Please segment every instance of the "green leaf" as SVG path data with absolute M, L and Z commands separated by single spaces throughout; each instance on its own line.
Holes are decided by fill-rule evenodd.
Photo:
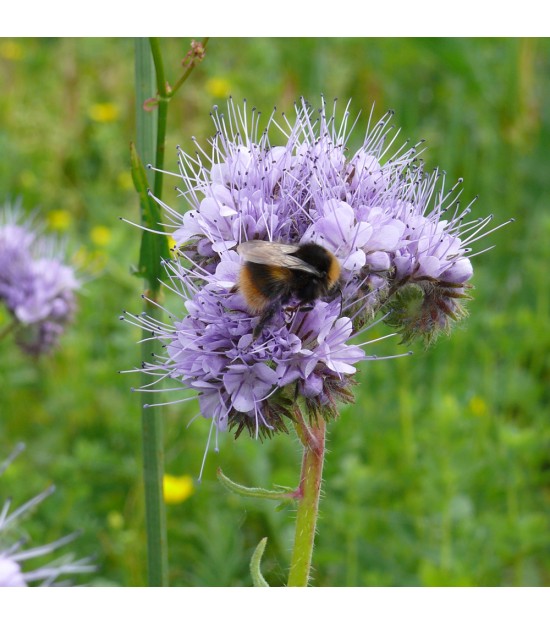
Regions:
M 243 486 L 231 480 L 223 474 L 222 470 L 218 467 L 217 475 L 220 483 L 230 491 L 243 496 L 276 500 L 290 500 L 294 499 L 294 489 L 288 487 L 278 486 L 276 490 L 271 490 L 260 488 L 252 488 Z
M 293 508 L 295 509 L 296 501 L 294 498 L 290 499 L 290 498 L 282 500 L 281 500 L 279 504 L 275 507 L 275 511 L 279 512 L 280 511 L 287 510 Z
M 150 195 L 146 171 L 133 142 L 130 146 L 131 156 L 131 168 L 134 185 L 139 196 L 142 225 L 157 232 L 144 230 L 142 236 L 138 272 L 148 283 L 150 289 L 154 292 L 158 292 L 162 270 L 161 259 L 170 259 L 168 236 L 164 234 L 156 234 L 165 231 L 160 224 L 161 220 L 161 213 L 159 205 Z
M 250 569 L 254 588 L 255 587 L 269 587 L 269 585 L 264 578 L 262 574 L 260 569 L 261 559 L 263 555 L 267 541 L 267 537 L 264 537 L 259 543 L 254 552 L 252 556 L 250 564 Z

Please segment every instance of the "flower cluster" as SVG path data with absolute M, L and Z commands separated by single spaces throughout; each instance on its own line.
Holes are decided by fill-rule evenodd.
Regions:
M 54 240 L 41 234 L 30 220 L 24 220 L 18 208 L 6 203 L 0 213 L 0 300 L 5 306 L 13 318 L 17 343 L 25 352 L 35 355 L 46 352 L 54 346 L 68 323 L 72 318 L 75 308 L 75 291 L 79 285 L 73 269 L 62 261 L 63 254 Z
M 300 396 L 310 415 L 328 417 L 336 415 L 336 401 L 352 401 L 351 387 L 356 364 L 367 357 L 362 347 L 351 342 L 379 313 L 408 340 L 420 335 L 429 340 L 461 316 L 472 272 L 471 244 L 479 238 L 491 219 L 468 220 L 471 206 L 459 207 L 459 183 L 445 192 L 445 177 L 438 170 L 427 174 L 419 157 L 419 144 L 392 148 L 398 134 L 390 124 L 392 111 L 375 124 L 370 120 L 361 146 L 354 152 L 348 146 L 352 128 L 348 106 L 339 123 L 324 101 L 316 111 L 303 100 L 295 106 L 295 122 L 273 113 L 260 134 L 260 113 L 237 108 L 230 99 L 227 116 L 215 109 L 212 116 L 216 131 L 209 152 L 198 146 L 194 156 L 179 150 L 180 193 L 190 209 L 182 214 L 162 203 L 172 228 L 180 258 L 164 261 L 171 289 L 182 298 L 182 311 L 172 316 L 173 323 L 161 326 L 148 316 L 127 316 L 162 342 L 164 352 L 142 367 L 158 379 L 169 378 L 198 393 L 201 412 L 219 430 L 235 427 L 237 436 L 244 428 L 256 436 L 286 429 L 284 417 L 295 418 Z M 333 253 L 341 267 L 338 288 L 305 308 L 297 297 L 281 304 L 256 338 L 253 334 L 259 318 L 248 307 L 238 284 L 242 261 L 237 250 L 239 244 L 253 239 L 297 245 L 313 242 Z
M 50 586 L 69 585 L 69 581 L 62 576 L 92 572 L 97 569 L 91 562 L 90 558 L 74 560 L 72 555 L 68 554 L 64 556 L 32 570 L 27 567 L 22 567 L 20 563 L 47 555 L 75 539 L 79 533 L 74 533 L 47 544 L 29 549 L 23 549 L 26 539 L 18 525 L 26 513 L 34 508 L 42 501 L 52 494 L 55 490 L 53 485 L 17 509 L 10 513 L 11 499 L 7 499 L 3 504 L 0 510 L 0 587 L 21 587 L 37 582 L 42 586 Z M 23 449 L 24 445 L 20 444 L 0 466 L 0 476 Z

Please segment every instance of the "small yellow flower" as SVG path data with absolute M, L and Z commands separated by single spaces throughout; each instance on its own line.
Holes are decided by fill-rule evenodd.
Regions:
M 478 396 L 473 396 L 469 402 L 469 409 L 473 415 L 478 416 L 483 416 L 487 414 L 488 408 L 486 403 L 483 399 Z
M 205 85 L 206 91 L 212 96 L 216 98 L 226 98 L 230 95 L 231 91 L 231 86 L 228 80 L 221 78 L 217 78 L 215 77 L 208 80 Z
M 94 245 L 99 247 L 103 247 L 108 245 L 111 239 L 111 230 L 105 226 L 100 225 L 92 228 L 90 232 L 90 238 Z
M 163 481 L 163 490 L 165 503 L 170 504 L 175 504 L 183 502 L 193 494 L 194 490 L 193 480 L 189 475 L 176 476 L 165 474 Z
M 0 57 L 9 60 L 20 60 L 23 56 L 23 48 L 18 42 L 11 40 L 4 40 L 0 42 Z
M 91 105 L 88 110 L 88 115 L 93 121 L 102 123 L 115 121 L 119 115 L 119 110 L 117 104 L 110 102 L 106 102 L 102 103 L 96 103 Z
M 47 215 L 47 222 L 50 229 L 57 231 L 66 231 L 72 223 L 72 216 L 67 210 L 63 209 L 57 209 L 50 211 Z

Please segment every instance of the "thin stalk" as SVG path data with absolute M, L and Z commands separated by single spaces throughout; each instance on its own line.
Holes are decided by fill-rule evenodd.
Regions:
M 158 407 L 142 408 L 142 437 L 146 524 L 147 534 L 148 586 L 168 586 L 168 565 L 165 508 L 163 498 L 164 453 L 162 416 Z M 146 163 L 155 163 L 155 147 L 159 134 L 157 130 L 157 111 L 144 111 L 142 104 L 155 93 L 155 72 L 147 39 L 138 38 L 135 45 L 136 55 L 136 146 L 141 159 Z M 147 297 L 145 301 L 146 313 L 158 319 L 161 310 L 148 300 L 157 301 L 159 294 L 159 285 L 146 283 Z M 150 348 L 143 342 L 143 361 L 150 357 Z M 143 385 L 148 383 L 147 375 L 143 374 Z M 144 338 L 148 337 L 145 330 Z
M 153 59 L 156 78 L 157 102 L 157 129 L 155 159 L 155 166 L 156 168 L 154 182 L 154 194 L 157 198 L 161 198 L 163 177 L 162 172 L 164 168 L 165 150 L 165 144 L 168 104 L 169 100 L 168 89 L 165 77 L 162 56 L 158 39 L 151 37 L 149 41 L 151 53 Z
M 148 111 L 144 110 L 143 105 L 155 90 L 155 70 L 147 41 L 142 38 L 137 38 L 135 42 L 136 122 L 136 147 L 142 160 L 146 164 L 153 162 L 157 137 L 156 128 L 157 113 L 155 109 Z M 147 175 L 151 188 L 153 180 L 153 172 L 148 169 Z
M 155 407 L 142 408 L 142 421 L 143 474 L 145 497 L 147 537 L 148 569 L 148 585 L 153 587 L 168 586 L 168 556 L 165 507 L 163 495 L 164 457 L 163 422 L 161 408 Z M 145 314 L 159 319 L 159 308 L 147 302 L 145 306 Z M 142 361 L 150 357 L 150 345 L 143 343 L 142 352 Z M 143 378 L 144 385 L 150 381 L 144 373 Z
M 296 422 L 296 428 L 300 439 L 304 445 L 301 476 L 300 481 L 294 545 L 291 561 L 288 586 L 295 586 L 304 587 L 308 585 L 310 573 L 322 480 L 323 465 L 324 461 L 326 425 L 324 419 L 320 418 L 316 424 L 309 426 L 301 419 Z
M 188 78 L 197 64 L 197 60 L 192 59 L 188 67 L 184 73 L 176 82 L 173 86 L 171 90 L 171 96 L 173 96 L 176 92 Z M 209 37 L 205 37 L 202 41 L 200 45 L 203 55 L 209 39 Z M 200 57 L 198 61 L 202 60 Z
M 162 186 L 165 155 L 165 144 L 168 104 L 177 91 L 184 83 L 201 60 L 209 38 L 204 38 L 198 47 L 194 42 L 191 49 L 189 65 L 185 71 L 171 88 L 165 77 L 164 66 L 161 52 L 159 38 L 151 37 L 149 41 L 155 69 L 157 97 L 156 98 L 158 119 L 157 126 L 155 165 L 157 169 L 154 180 L 154 195 L 159 199 L 162 194 Z M 200 48 L 200 54 L 196 51 Z

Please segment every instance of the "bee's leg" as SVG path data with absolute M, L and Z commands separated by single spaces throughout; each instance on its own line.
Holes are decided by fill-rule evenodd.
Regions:
M 285 308 L 285 312 L 291 314 L 289 315 L 293 315 L 299 312 L 308 312 L 312 310 L 313 310 L 314 306 L 311 304 L 299 304 L 295 306 L 289 306 Z
M 281 301 L 279 298 L 270 302 L 268 306 L 264 309 L 255 328 L 253 332 L 253 340 L 257 339 L 265 326 L 271 319 L 274 315 L 281 307 Z
M 299 312 L 306 312 L 310 311 L 315 307 L 311 304 L 302 304 L 304 303 L 293 306 L 288 306 L 284 308 L 285 316 L 285 320 L 287 324 L 291 323 L 295 315 Z
M 284 311 L 290 314 L 293 314 L 297 312 L 307 312 L 313 309 L 315 307 L 311 304 L 298 304 L 294 306 L 289 306 L 285 307 Z
M 285 322 L 285 323 L 289 324 L 290 323 L 298 308 L 295 306 L 288 306 L 284 308 Z

